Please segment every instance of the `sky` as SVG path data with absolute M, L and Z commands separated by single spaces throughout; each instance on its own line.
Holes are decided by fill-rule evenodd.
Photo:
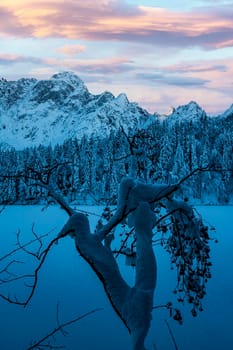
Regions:
M 210 114 L 220 114 L 233 104 L 233 0 L 82 0 L 0 0 L 0 76 L 10 80 L 16 80 L 23 77 L 33 77 L 39 79 L 48 79 L 57 72 L 72 71 L 82 79 L 90 92 L 96 94 L 109 90 L 116 96 L 122 92 L 126 93 L 130 101 L 136 102 L 141 106 L 151 112 L 166 113 L 173 107 L 185 104 L 192 100 L 196 101 Z

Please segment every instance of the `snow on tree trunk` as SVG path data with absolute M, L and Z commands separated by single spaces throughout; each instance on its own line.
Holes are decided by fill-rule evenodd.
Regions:
M 135 285 L 131 290 L 130 296 L 126 305 L 127 309 L 127 313 L 132 334 L 133 349 L 138 350 L 145 349 L 144 345 L 144 341 L 149 329 L 151 320 L 151 314 L 153 303 L 153 298 L 156 282 L 157 270 L 155 258 L 152 246 L 152 230 L 155 216 L 147 202 L 141 202 L 133 214 L 131 219 L 133 224 L 134 224 L 136 236 L 136 250 L 137 254 L 136 267 L 136 278 Z
M 61 235 L 65 232 L 70 232 L 75 239 L 76 248 L 80 254 L 87 262 L 95 272 L 102 283 L 111 304 L 116 312 L 130 332 L 132 339 L 132 350 L 144 350 L 144 340 L 150 327 L 151 315 L 156 276 L 156 267 L 155 260 L 152 248 L 152 221 L 148 222 L 147 226 L 151 230 L 143 229 L 142 225 L 144 218 L 148 219 L 149 215 L 142 216 L 142 212 L 146 213 L 146 208 L 138 208 L 135 220 L 135 224 L 138 229 L 136 229 L 136 234 L 139 241 L 137 244 L 138 250 L 136 269 L 136 282 L 134 287 L 129 287 L 120 274 L 118 266 L 113 256 L 108 244 L 104 245 L 96 236 L 90 233 L 89 223 L 87 217 L 83 214 L 74 214 L 62 230 Z
M 99 234 L 91 234 L 88 219 L 84 214 L 77 213 L 73 214 L 60 233 L 60 237 L 68 233 L 75 239 L 76 248 L 80 254 L 87 262 L 95 272 L 98 277 L 103 284 L 106 293 L 114 309 L 131 334 L 133 350 L 145 350 L 144 341 L 150 326 L 153 301 L 153 296 L 156 283 L 157 268 L 154 253 L 152 247 L 152 230 L 155 220 L 155 215 L 151 208 L 151 204 L 147 203 L 160 198 L 170 192 L 174 186 L 160 186 L 146 185 L 134 182 L 132 179 L 128 178 L 122 181 L 119 192 L 118 205 L 116 213 L 107 225 L 102 230 Z M 113 226 L 125 219 L 129 213 L 129 220 L 135 229 L 136 239 L 136 278 L 134 287 L 129 287 L 120 274 L 119 268 L 113 255 L 110 247 L 111 241 L 111 235 L 107 236 L 110 233 Z
M 198 306 L 202 307 L 200 299 L 204 297 L 204 286 L 201 279 L 197 280 L 192 277 L 199 266 L 199 259 L 203 263 L 203 280 L 207 278 L 204 272 L 208 273 L 208 255 L 209 249 L 207 245 L 208 236 L 201 220 L 195 217 L 193 209 L 185 202 L 172 199 L 172 193 L 178 189 L 180 185 L 154 185 L 137 182 L 130 178 L 122 179 L 119 190 L 117 210 L 107 224 L 98 228 L 96 234 L 91 234 L 88 218 L 83 214 L 70 211 L 71 217 L 60 233 L 61 238 L 68 234 L 75 239 L 76 247 L 81 256 L 86 260 L 102 283 L 109 300 L 115 311 L 127 328 L 132 338 L 132 350 L 145 350 L 144 340 L 149 330 L 152 316 L 153 296 L 156 285 L 157 269 L 156 262 L 152 246 L 152 230 L 156 223 L 156 215 L 153 210 L 155 204 L 162 201 L 168 212 L 173 215 L 174 235 L 170 239 L 174 247 L 180 250 L 186 255 L 181 257 L 187 270 L 184 275 L 190 285 L 184 287 L 190 297 L 197 292 Z M 110 247 L 113 236 L 110 231 L 123 222 L 127 222 L 128 226 L 134 227 L 136 242 L 136 275 L 134 287 L 130 287 L 122 277 Z M 186 256 L 191 257 L 190 262 L 193 273 L 189 273 L 189 265 L 185 263 Z M 199 251 L 198 259 L 192 254 Z M 182 232 L 184 239 L 182 243 L 180 236 Z M 189 237 L 193 238 L 190 243 Z

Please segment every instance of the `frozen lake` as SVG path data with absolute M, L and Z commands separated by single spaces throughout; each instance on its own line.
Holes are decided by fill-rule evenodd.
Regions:
M 37 340 L 45 335 L 56 326 L 56 306 L 59 301 L 60 308 L 60 322 L 66 321 L 96 308 L 105 308 L 68 328 L 69 334 L 65 338 L 61 335 L 57 336 L 57 345 L 64 345 L 70 350 L 120 350 L 130 350 L 130 341 L 127 331 L 113 311 L 104 293 L 102 286 L 92 271 L 77 253 L 74 247 L 74 242 L 69 238 L 65 238 L 51 251 L 45 264 L 39 275 L 39 281 L 35 295 L 26 309 L 16 305 L 11 305 L 0 299 L 0 324 L 1 328 L 0 337 L 0 348 L 4 350 L 25 350 L 32 340 Z M 219 240 L 218 244 L 213 243 L 211 253 L 213 265 L 212 272 L 213 277 L 207 285 L 207 295 L 203 302 L 204 311 L 198 314 L 198 318 L 192 318 L 188 304 L 183 308 L 175 302 L 175 298 L 172 292 L 175 286 L 175 279 L 174 272 L 170 270 L 169 256 L 159 247 L 154 247 L 158 265 L 158 286 L 155 293 L 154 304 L 158 305 L 173 301 L 174 305 L 182 309 L 185 323 L 181 326 L 169 318 L 167 310 L 161 309 L 153 311 L 153 320 L 147 342 L 147 350 L 170 350 L 174 349 L 164 320 L 167 320 L 175 336 L 179 350 L 217 350 L 221 349 L 228 350 L 233 349 L 233 207 L 229 206 L 199 207 L 198 209 L 206 221 L 216 227 L 217 233 L 212 235 Z M 5 209 L 0 215 L 0 258 L 10 250 L 14 249 L 16 233 L 20 228 L 22 242 L 32 239 L 31 226 L 35 222 L 35 230 L 39 235 L 52 231 L 49 235 L 50 239 L 55 236 L 66 221 L 67 215 L 57 207 L 51 207 L 42 213 L 40 206 L 12 206 Z M 23 297 L 26 289 L 13 284 L 5 286 L 0 285 L 0 293 L 4 291 L 12 296 Z M 133 280 L 134 269 L 122 265 L 123 274 L 129 281 Z M 81 207 L 95 214 L 101 213 L 101 207 Z M 30 265 L 26 262 L 18 267 L 23 271 L 29 272 Z M 98 215 L 91 218 L 92 226 L 98 221 Z M 0 268 L 0 272 L 4 266 L 2 261 Z

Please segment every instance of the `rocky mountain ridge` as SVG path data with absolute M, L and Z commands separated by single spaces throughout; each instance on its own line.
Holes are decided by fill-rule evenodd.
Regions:
M 53 75 L 50 80 L 23 79 L 13 82 L 8 82 L 2 79 L 0 82 L 0 137 L 1 143 L 8 144 L 18 149 L 26 147 L 51 144 L 53 145 L 62 143 L 67 139 L 76 137 L 79 139 L 85 134 L 89 136 L 93 135 L 104 136 L 112 130 L 116 130 L 122 125 L 125 130 L 136 127 L 143 124 L 151 115 L 141 108 L 135 103 L 130 103 L 125 94 L 121 94 L 115 98 L 110 92 L 104 92 L 98 95 L 94 95 L 89 92 L 82 80 L 72 73 L 65 72 Z
M 104 92 L 98 95 L 91 94 L 81 79 L 71 72 L 64 72 L 53 75 L 49 80 L 40 80 L 23 78 L 16 81 L 7 81 L 4 79 L 0 79 L 0 142 L 3 147 L 14 147 L 17 149 L 22 149 L 26 147 L 52 144 L 50 145 L 60 144 L 67 139 L 77 137 L 79 140 L 84 134 L 88 136 L 97 136 L 102 137 L 107 135 L 112 131 L 116 131 L 121 126 L 126 130 L 138 128 L 145 128 L 161 116 L 156 113 L 151 114 L 134 102 L 129 102 L 127 96 L 123 93 L 116 97 L 110 92 Z M 190 120 L 208 116 L 196 102 L 192 101 L 188 104 L 174 109 L 166 119 L 175 122 L 181 122 L 185 120 Z M 229 110 L 222 115 L 226 118 L 229 118 L 229 114 L 232 114 L 233 106 L 231 106 Z

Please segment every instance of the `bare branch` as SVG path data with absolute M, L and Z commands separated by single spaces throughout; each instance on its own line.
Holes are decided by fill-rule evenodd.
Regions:
M 48 340 L 59 332 L 62 332 L 63 336 L 64 334 L 64 328 L 65 328 L 87 317 L 96 312 L 103 310 L 103 308 L 96 308 L 84 314 L 69 321 L 65 322 L 61 324 L 58 323 L 57 327 L 56 327 L 50 332 L 45 336 L 36 342 L 32 345 L 26 348 L 28 349 L 25 350 L 30 350 L 44 348 L 48 347 L 52 349 L 58 348 L 56 347 L 47 343 L 47 344 L 44 342 L 48 341 Z
M 183 322 L 180 310 L 176 308 L 173 307 L 171 302 L 166 303 L 168 304 L 156 305 L 158 306 L 153 306 L 152 310 L 164 308 L 168 310 L 169 312 L 170 317 L 171 317 L 181 325 Z
M 20 249 L 26 253 L 26 254 L 31 255 L 35 258 L 38 259 L 39 252 L 40 250 L 40 246 L 39 248 L 36 252 L 28 250 L 28 249 L 21 244 L 20 239 L 20 232 L 21 232 L 19 229 L 16 235 L 17 241 L 17 245 L 19 248 Z M 32 231 L 35 237 L 36 237 L 36 241 L 40 243 L 41 246 L 41 241 L 39 237 L 38 239 L 38 236 L 34 234 L 33 229 L 34 224 L 32 224 Z
M 33 279 L 33 283 L 29 286 L 31 290 L 26 299 L 23 301 L 17 300 L 19 299 L 15 297 L 14 299 L 8 296 L 7 298 L 4 294 L 0 294 L 0 297 L 6 301 L 10 303 L 20 305 L 26 307 L 32 298 L 36 289 L 38 281 L 38 276 L 41 269 L 45 262 L 47 256 L 51 249 L 57 242 L 62 236 L 54 238 L 51 242 L 50 242 L 45 250 L 41 252 L 41 253 L 37 258 L 39 261 L 39 263 L 33 274 L 23 275 L 10 280 L 9 282 L 25 278 L 31 278 Z
M 9 252 L 5 255 L 1 257 L 0 258 L 0 262 L 6 259 L 10 256 L 21 250 L 26 248 L 27 246 L 31 245 L 39 240 L 36 238 L 16 248 Z M 48 233 L 45 234 L 40 236 L 39 238 L 40 240 L 48 236 L 50 234 Z
M 180 180 L 177 184 L 178 187 L 183 183 L 186 181 L 196 173 L 199 172 L 207 171 L 211 171 L 212 170 L 213 172 L 213 168 L 212 168 L 208 165 L 204 167 L 200 167 L 196 168 L 187 175 Z
M 169 324 L 167 320 L 164 320 L 165 324 L 166 324 L 170 335 L 174 346 L 176 350 L 180 350 L 179 349 L 176 342 L 174 335 Z
M 127 233 L 125 238 L 122 243 L 120 249 L 117 251 L 116 252 L 115 258 L 116 258 L 121 254 L 125 255 L 127 254 L 123 252 L 124 249 L 126 244 L 129 239 L 129 238 L 132 234 L 134 232 L 134 228 L 133 227 L 130 231 L 130 232 Z
M 71 208 L 65 200 L 63 196 L 56 192 L 52 186 L 42 183 L 38 182 L 38 183 L 34 184 L 44 188 L 48 191 L 49 196 L 56 200 L 56 201 L 66 213 L 70 216 L 71 216 L 77 212 Z

